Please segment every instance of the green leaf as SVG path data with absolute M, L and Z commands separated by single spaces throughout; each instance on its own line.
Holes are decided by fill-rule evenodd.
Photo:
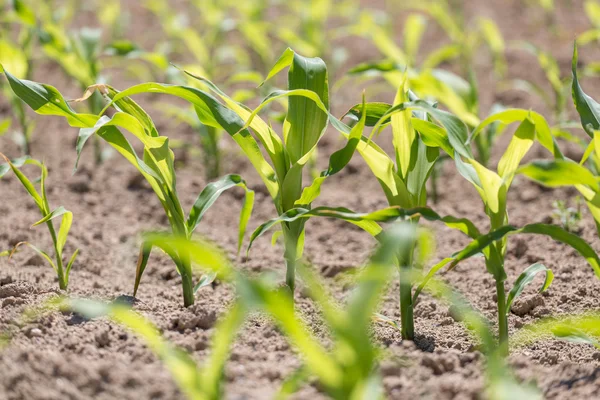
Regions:
M 155 83 L 143 83 L 129 88 L 119 93 L 113 98 L 113 103 L 123 98 L 142 93 L 159 93 L 172 95 L 183 99 L 194 105 L 203 124 L 224 129 L 238 144 L 258 172 L 272 197 L 276 198 L 279 190 L 276 175 L 273 169 L 264 158 L 258 145 L 247 129 L 243 129 L 244 121 L 232 110 L 222 105 L 211 95 L 203 91 L 191 87 L 176 85 L 166 85 Z
M 216 278 L 216 274 L 214 273 L 209 273 L 211 274 L 204 275 L 198 282 L 194 287 L 193 293 L 194 292 L 195 293 L 201 288 L 209 285 L 213 282 L 214 282 Z
M 530 118 L 535 125 L 536 133 L 536 137 L 540 144 L 550 151 L 556 158 L 563 158 L 562 154 L 554 142 L 550 128 L 545 118 L 541 115 L 533 111 L 521 109 L 508 109 L 493 114 L 484 119 L 472 132 L 468 140 L 468 143 L 473 142 L 475 137 L 483 131 L 487 126 L 496 122 L 506 125 L 516 122 L 521 122 L 528 118 Z
M 508 147 L 502 156 L 498 164 L 498 174 L 505 182 L 505 186 L 509 188 L 515 173 L 519 167 L 521 161 L 533 144 L 535 137 L 535 124 L 531 119 L 526 118 L 521 123 L 514 134 Z
M 577 73 L 578 54 L 577 45 L 575 42 L 572 60 L 572 73 L 573 77 L 572 86 L 572 96 L 574 104 L 580 117 L 583 128 L 590 137 L 593 137 L 593 130 L 600 130 L 600 104 L 583 92 L 578 80 Z
M 42 173 L 45 169 L 45 166 L 38 161 L 32 159 L 28 157 L 23 158 L 15 160 L 18 164 L 13 164 L 4 154 L 0 153 L 0 157 L 4 158 L 6 165 L 10 168 L 33 199 L 38 207 L 42 213 L 47 212 L 45 209 L 45 202 L 41 195 L 38 193 L 33 184 L 19 169 L 20 166 L 28 164 L 34 164 L 38 166 L 42 169 Z M 0 177 L 4 175 L 8 171 L 0 165 Z
M 65 117 L 71 126 L 82 128 L 94 126 L 99 117 L 94 115 L 75 113 L 67 103 L 61 94 L 54 87 L 26 80 L 21 80 L 4 70 L 5 75 L 6 75 L 10 86 L 14 93 L 37 113 L 43 115 L 52 115 Z
M 16 77 L 22 78 L 27 77 L 29 66 L 26 54 L 19 47 L 15 46 L 7 40 L 0 40 L 0 73 L 6 72 L 2 70 L 8 70 L 14 73 Z
M 19 18 L 23 23 L 32 27 L 36 25 L 36 19 L 34 11 L 29 7 L 26 4 L 23 0 L 12 0 L 12 5 L 15 12 Z
M 536 234 L 549 236 L 553 239 L 570 246 L 585 258 L 594 271 L 597 277 L 600 278 L 600 259 L 592 247 L 586 242 L 578 236 L 556 225 L 538 223 L 536 224 L 529 224 L 519 228 L 513 226 L 507 225 L 501 227 L 484 235 L 479 236 L 460 251 L 456 253 L 451 257 L 444 259 L 433 267 L 432 267 L 415 292 L 415 299 L 435 273 L 448 264 L 450 269 L 454 268 L 459 262 L 482 252 L 491 244 L 509 235 L 525 233 L 528 234 Z M 502 271 L 488 271 L 493 274 L 497 273 L 501 274 Z
M 72 212 L 66 212 L 63 216 L 57 238 L 56 246 L 59 253 L 58 257 L 62 257 L 62 250 L 63 250 L 67 240 L 68 234 L 70 230 L 72 224 L 73 216 Z
M 329 114 L 319 109 L 315 103 L 306 98 L 293 96 L 288 99 L 288 110 L 286 121 L 290 129 L 284 137 L 285 145 L 292 164 L 297 162 L 315 146 L 326 128 Z M 328 109 L 329 106 L 328 80 L 326 64 L 319 58 L 305 58 L 295 53 L 288 74 L 288 90 L 303 89 L 315 92 Z
M 600 343 L 597 338 L 600 338 L 600 316 L 597 312 L 579 315 L 568 315 L 555 318 L 548 318 L 535 322 L 524 327 L 514 334 L 511 338 L 511 342 L 514 347 L 521 347 L 552 336 L 565 340 L 578 343 L 590 344 L 600 349 Z
M 439 221 L 451 228 L 459 230 L 470 237 L 479 237 L 480 233 L 471 221 L 450 216 L 442 217 L 429 208 L 423 207 L 408 209 L 403 209 L 399 207 L 390 207 L 369 213 L 356 213 L 346 208 L 318 207 L 311 210 L 301 208 L 294 208 L 283 214 L 262 224 L 255 230 L 251 236 L 248 251 L 255 240 L 274 226 L 283 222 L 291 222 L 302 218 L 319 217 L 325 217 L 345 220 L 358 226 L 373 236 L 378 236 L 382 229 L 375 222 L 390 222 L 401 219 L 421 217 L 431 221 Z
M 172 257 L 177 254 L 188 254 L 191 260 L 205 273 L 216 273 L 218 278 L 223 281 L 230 282 L 236 275 L 235 270 L 227 256 L 213 244 L 206 241 L 195 240 L 195 241 L 163 233 L 146 233 L 143 237 L 144 246 L 152 246 L 160 248 Z
M 58 270 L 56 265 L 50 256 L 44 251 L 40 249 L 32 244 L 28 242 L 20 242 L 15 245 L 11 253 L 11 255 L 16 251 L 19 246 L 24 245 L 28 246 L 30 248 L 45 259 L 53 268 L 58 275 Z
M 513 302 L 522 292 L 526 286 L 532 282 L 536 274 L 543 272 L 545 273 L 545 280 L 539 291 L 541 293 L 548 289 L 554 278 L 553 272 L 541 263 L 535 263 L 529 267 L 519 275 L 508 295 L 506 302 L 506 310 L 507 316 L 510 311 Z
M 42 219 L 31 225 L 31 229 L 32 228 L 46 222 L 62 215 L 69 212 L 69 211 L 64 208 L 64 207 L 61 206 L 56 209 L 50 213 L 46 214 Z
M 370 126 L 371 127 L 377 124 L 379 121 L 387 112 L 392 106 L 392 105 L 388 103 L 378 102 L 368 102 L 364 104 L 364 110 L 362 104 L 358 104 L 347 111 L 344 117 L 347 117 L 353 121 L 357 122 L 361 119 L 364 114 L 366 118 L 365 121 L 366 126 Z
M 552 187 L 576 185 L 587 185 L 591 187 L 596 191 L 598 190 L 598 180 L 587 168 L 575 162 L 568 160 L 554 159 L 556 160 L 536 160 L 521 167 L 516 172 L 522 174 L 546 186 Z
M 65 277 L 67 285 L 68 285 L 70 274 L 72 267 L 76 258 L 79 253 L 79 249 L 76 249 L 74 253 L 72 255 L 66 267 L 65 272 Z
M 0 122 L 0 137 L 2 137 L 10 128 L 12 122 L 11 119 L 8 118 L 1 121 Z
M 403 32 L 404 45 L 404 49 L 408 61 L 408 65 L 414 65 L 418 52 L 420 48 L 421 40 L 427 24 L 427 20 L 423 15 L 417 14 L 410 14 L 406 19 Z
M 396 164 L 401 177 L 406 180 L 409 168 L 411 164 L 418 160 L 412 158 L 412 152 L 413 142 L 416 138 L 416 134 L 411 122 L 411 118 L 412 114 L 410 110 L 406 110 L 397 112 L 391 115 L 392 135 L 392 141 L 396 154 Z M 403 80 L 396 93 L 393 106 L 396 106 L 409 100 L 408 96 L 407 87 L 406 74 L 404 74 Z
M 136 271 L 135 278 L 133 296 L 136 297 L 137 293 L 141 279 L 146 267 L 152 249 L 152 245 L 145 242 L 140 246 L 140 250 L 136 267 Z
M 505 47 L 504 39 L 497 24 L 490 18 L 479 18 L 478 23 L 484 39 L 491 51 L 495 61 L 495 72 L 501 76 L 506 72 L 506 62 L 504 57 Z
M 347 141 L 344 147 L 336 151 L 330 156 L 328 169 L 322 172 L 313 182 L 310 186 L 304 188 L 301 197 L 294 202 L 295 206 L 308 206 L 320 195 L 320 188 L 322 184 L 327 177 L 335 174 L 342 170 L 348 163 L 351 159 L 359 143 L 360 143 L 365 125 L 366 118 L 364 96 L 363 97 L 363 107 L 362 116 L 358 122 L 351 130 L 347 137 Z
M 208 184 L 202 191 L 196 200 L 188 216 L 187 225 L 189 234 L 193 233 L 204 214 L 214 203 L 222 193 L 229 189 L 236 187 L 241 187 L 245 190 L 246 198 L 240 216 L 239 234 L 238 243 L 238 252 L 241 247 L 247 224 L 250 217 L 253 206 L 254 192 L 248 188 L 246 182 L 238 175 L 231 174 L 225 176 L 214 182 Z
M 373 132 L 376 132 L 381 124 L 385 123 L 388 118 L 393 114 L 397 112 L 401 112 L 408 109 L 416 109 L 424 111 L 428 113 L 442 125 L 446 130 L 450 144 L 461 155 L 468 158 L 473 158 L 470 148 L 466 145 L 468 138 L 468 128 L 461 120 L 452 114 L 442 110 L 437 109 L 427 102 L 423 100 L 416 100 L 414 101 L 401 103 L 396 105 L 388 110 L 373 129 Z

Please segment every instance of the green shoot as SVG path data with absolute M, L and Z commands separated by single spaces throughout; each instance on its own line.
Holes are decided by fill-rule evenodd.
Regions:
M 238 249 L 241 245 L 254 200 L 254 192 L 248 189 L 244 180 L 238 175 L 227 175 L 218 180 L 207 185 L 200 194 L 186 217 L 177 194 L 173 152 L 169 147 L 168 137 L 160 136 L 151 118 L 139 105 L 122 93 L 107 85 L 96 85 L 88 89 L 80 101 L 84 100 L 97 90 L 105 96 L 118 111 L 111 117 L 77 113 L 65 101 L 63 97 L 54 87 L 20 79 L 4 71 L 14 92 L 36 112 L 43 115 L 55 115 L 64 117 L 71 126 L 81 128 L 76 147 L 78 159 L 85 144 L 92 135 L 98 136 L 109 144 L 138 169 L 150 185 L 160 201 L 169 222 L 171 233 L 189 239 L 200 222 L 204 214 L 223 192 L 234 187 L 242 187 L 246 194 L 240 217 Z M 183 252 L 182 254 L 170 254 L 181 276 L 184 302 L 185 307 L 194 304 L 194 293 L 201 285 L 194 286 L 189 256 Z M 135 296 L 152 248 L 143 244 L 140 251 L 134 287 Z M 121 130 L 128 130 L 143 146 L 143 157 L 140 158 Z
M 7 163 L 0 165 L 0 178 L 9 171 L 12 171 L 32 198 L 40 211 L 42 218 L 31 226 L 32 228 L 45 223 L 52 239 L 55 255 L 54 261 L 48 253 L 28 242 L 21 242 L 16 244 L 10 255 L 16 251 L 19 246 L 24 245 L 29 247 L 37 253 L 52 266 L 57 275 L 60 289 L 65 290 L 68 288 L 70 272 L 79 251 L 78 249 L 74 252 L 68 262 L 64 265 L 63 252 L 72 223 L 73 218 L 73 214 L 62 206 L 52 210 L 50 207 L 46 192 L 46 181 L 48 174 L 48 170 L 44 164 L 28 157 L 24 157 L 11 161 L 4 155 L 1 152 L 0 155 Z M 41 172 L 39 191 L 35 188 L 34 183 L 19 169 L 25 165 L 34 165 L 40 168 Z M 53 220 L 60 217 L 62 218 L 58 232 L 56 231 Z
M 571 246 L 586 258 L 595 271 L 597 276 L 600 277 L 599 259 L 593 249 L 579 237 L 557 226 L 544 224 L 531 224 L 517 230 L 509 225 L 507 209 L 507 193 L 519 168 L 521 161 L 536 140 L 557 158 L 562 160 L 564 157 L 557 147 L 548 125 L 544 118 L 534 112 L 516 109 L 503 111 L 487 118 L 471 133 L 471 139 L 478 134 L 489 124 L 498 121 L 505 125 L 515 122 L 521 122 L 508 147 L 498 163 L 497 172 L 485 167 L 475 160 L 456 156 L 455 160 L 458 171 L 466 179 L 473 184 L 484 204 L 484 210 L 490 220 L 490 232 L 477 240 L 481 241 L 487 237 L 486 241 L 493 237 L 489 247 L 483 250 L 487 269 L 496 281 L 499 339 L 502 353 L 508 353 L 508 328 L 507 319 L 511 298 L 507 298 L 504 283 L 507 278 L 504 265 L 507 246 L 507 236 L 515 231 L 533 234 L 543 234 Z M 539 267 L 531 266 L 523 274 L 542 272 L 546 273 L 546 281 L 549 285 L 550 272 L 545 266 Z M 525 282 L 526 278 L 520 279 L 516 283 Z

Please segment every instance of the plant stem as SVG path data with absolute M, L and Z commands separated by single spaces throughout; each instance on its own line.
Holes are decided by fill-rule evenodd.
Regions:
M 506 295 L 504 285 L 504 281 L 496 280 L 496 286 L 497 302 L 498 314 L 499 348 L 499 354 L 504 357 L 508 355 L 508 323 L 506 305 Z
M 414 319 L 412 293 L 412 281 L 411 277 L 413 264 L 414 243 L 405 259 L 401 253 L 399 256 L 400 301 L 401 323 L 401 334 L 403 340 L 414 340 Z
M 52 221 L 47 221 L 46 223 L 48 227 L 54 246 L 56 256 L 56 260 L 57 274 L 59 282 L 59 288 L 62 290 L 67 290 L 67 278 L 65 277 L 62 260 L 62 255 L 59 253 L 57 243 L 57 236 Z
M 186 274 L 182 274 L 182 283 L 184 303 L 184 307 L 188 307 L 194 304 L 195 300 L 194 295 L 194 288 L 191 276 Z
M 303 222 L 299 221 L 293 221 L 295 222 L 288 223 L 283 226 L 284 248 L 284 257 L 286 268 L 286 284 L 288 287 L 293 298 L 295 290 L 295 273 L 298 256 L 298 250 L 303 228 Z
M 286 278 L 285 282 L 289 289 L 293 298 L 295 290 L 295 274 L 297 254 L 297 243 L 294 243 L 293 239 L 288 237 L 289 238 L 285 238 L 284 251 L 284 257 L 286 269 Z
M 193 274 L 192 270 L 191 261 L 188 253 L 184 252 L 179 252 L 178 256 L 178 260 L 174 260 L 179 270 L 181 276 L 182 282 L 182 286 L 184 303 L 184 307 L 188 307 L 194 304 L 195 300 L 194 286 L 193 281 Z

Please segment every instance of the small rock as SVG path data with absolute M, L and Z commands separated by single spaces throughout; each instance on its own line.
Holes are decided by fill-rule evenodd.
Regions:
M 206 338 L 201 337 L 203 338 L 201 338 L 195 342 L 195 346 L 194 347 L 196 351 L 202 351 L 208 348 L 209 346 L 209 345 L 206 339 Z
M 7 297 L 9 298 L 4 299 L 2 303 L 2 307 L 15 306 L 16 306 L 27 303 L 26 302 L 26 300 L 22 298 L 11 297 Z
M 26 285 L 17 282 L 15 283 L 8 284 L 6 285 L 0 286 L 0 299 L 8 298 L 9 297 L 21 297 L 23 293 L 26 286 Z
M 40 337 L 43 335 L 42 331 L 38 328 L 32 328 L 34 329 L 30 329 L 26 334 L 27 337 L 30 338 L 36 337 Z
M 396 376 L 400 375 L 401 370 L 400 366 L 396 363 L 390 360 L 386 360 L 380 363 L 380 372 L 382 376 Z
M 519 192 L 520 194 L 520 200 L 524 202 L 529 202 L 537 198 L 538 196 L 538 192 L 536 189 L 532 188 L 528 188 Z
M 272 369 L 268 369 L 265 374 L 267 378 L 271 381 L 273 381 L 278 380 L 281 376 L 281 374 L 279 370 L 275 368 L 270 368 Z
M 421 364 L 426 367 L 432 370 L 435 375 L 442 375 L 444 371 L 443 366 L 439 361 L 440 360 L 436 357 L 426 354 L 423 358 Z
M 88 179 L 85 177 L 78 177 L 78 178 L 69 184 L 69 188 L 72 192 L 81 194 L 90 192 L 90 188 Z
M 511 312 L 521 317 L 526 315 L 533 311 L 536 307 L 545 305 L 543 297 L 538 294 L 534 294 L 536 295 L 522 296 L 516 299 L 513 303 L 511 307 Z
M 95 335 L 95 340 L 97 344 L 97 346 L 101 348 L 106 347 L 110 345 L 110 339 L 108 329 L 104 331 Z
M 454 319 L 450 317 L 447 317 L 440 321 L 440 326 L 445 326 L 452 325 L 454 323 Z
M 12 276 L 8 276 L 0 278 L 0 286 L 3 286 L 14 282 Z
M 44 266 L 45 264 L 44 260 L 40 255 L 36 254 L 34 255 L 26 261 L 25 265 L 32 266 Z

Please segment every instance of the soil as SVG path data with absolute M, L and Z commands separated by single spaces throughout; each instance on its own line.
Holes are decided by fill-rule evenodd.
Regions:
M 85 322 L 54 312 L 26 324 L 16 323 L 24 311 L 58 294 L 55 273 L 30 251 L 21 251 L 10 261 L 0 258 L 0 330 L 12 333 L 12 343 L 0 353 L 0 399 L 175 399 L 183 397 L 159 360 L 131 333 L 103 319 Z M 75 131 L 59 118 L 39 118 L 33 141 L 33 153 L 50 167 L 48 190 L 51 204 L 72 210 L 75 218 L 65 253 L 82 250 L 72 271 L 69 295 L 107 300 L 132 292 L 140 232 L 167 227 L 161 206 L 149 188 L 125 160 L 115 155 L 109 162 L 95 168 L 90 148 L 84 151 L 81 167 L 73 176 Z M 401 341 L 399 333 L 389 326 L 375 326 L 375 337 L 386 355 L 380 365 L 388 398 L 475 399 L 484 397 L 483 361 L 465 327 L 452 319 L 448 305 L 424 294 L 415 309 L 417 337 L 415 343 Z M 545 316 L 600 310 L 600 283 L 585 260 L 566 247 L 543 237 L 519 236 L 510 239 L 507 261 L 508 288 L 524 268 L 537 261 L 553 269 L 556 279 L 546 294 L 536 294 L 536 284 L 528 287 L 508 318 L 511 332 Z M 183 309 L 179 278 L 170 259 L 153 253 L 141 284 L 135 309 L 157 324 L 167 339 L 190 352 L 200 364 L 207 356 L 214 323 L 236 296 L 231 286 L 217 282 L 198 291 L 195 306 Z M 248 320 L 235 343 L 226 370 L 226 397 L 233 399 L 271 399 L 287 376 L 301 365 L 299 357 L 269 319 L 257 313 Z M 537 384 L 547 399 L 600 398 L 600 352 L 591 346 L 549 339 L 511 352 L 510 363 L 520 380 Z M 472 22 L 477 15 L 495 18 L 507 40 L 527 39 L 557 56 L 563 74 L 568 77 L 573 37 L 590 27 L 581 1 L 557 1 L 557 29 L 552 29 L 543 14 L 524 1 L 464 1 L 465 20 Z M 339 221 L 315 219 L 307 223 L 305 254 L 337 297 L 344 298 L 346 276 L 365 261 L 376 242 L 362 231 Z M 15 177 L 8 175 L 0 181 L 0 250 L 26 240 L 48 249 L 50 243 L 45 230 L 28 228 L 40 216 Z M 342 206 L 365 212 L 386 206 L 385 197 L 358 154 L 347 169 L 327 181 L 316 205 Z M 573 201 L 574 190 L 548 190 L 517 177 L 509 195 L 509 212 L 514 225 L 552 220 L 552 202 L 557 199 Z M 442 172 L 439 203 L 433 207 L 441 214 L 471 217 L 482 230 L 487 228 L 481 202 L 473 188 L 446 163 Z M 495 320 L 494 281 L 486 271 L 482 259 L 474 257 L 443 277 L 491 320 Z M 231 191 L 218 200 L 199 226 L 199 233 L 226 249 L 234 259 L 240 194 Z M 531 93 L 497 91 L 488 55 L 481 51 L 475 58 L 484 114 L 495 101 L 550 114 L 550 110 Z M 254 171 L 231 141 L 224 137 L 225 171 L 240 173 L 257 192 L 250 230 L 275 214 L 273 204 Z M 266 237 L 257 241 L 248 259 L 237 259 L 237 267 L 252 272 L 272 271 L 283 277 L 282 249 Z M 178 190 L 185 208 L 189 208 L 206 183 L 200 161 L 190 156 L 178 169 Z M 509 77 L 529 79 L 541 85 L 546 85 L 535 59 L 513 48 L 508 51 Z M 126 2 L 135 25 L 130 34 L 152 44 L 157 21 L 134 2 Z M 434 224 L 438 244 L 434 262 L 468 243 L 461 234 Z M 35 79 L 56 85 L 67 97 L 76 98 L 81 92 L 54 66 L 38 69 Z M 299 289 L 296 299 L 301 315 L 319 336 L 325 336 L 318 309 Z M 351 47 L 350 65 L 379 58 L 376 50 L 365 41 L 354 39 L 340 42 Z M 360 99 L 360 84 L 332 94 L 334 113 L 338 115 Z M 182 126 L 173 127 L 153 109 L 160 133 L 197 144 L 195 133 Z M 399 318 L 397 282 L 392 282 L 379 311 L 392 318 Z M 591 216 L 585 211 L 579 234 L 600 251 L 600 244 Z M 432 21 L 425 36 L 425 53 L 446 40 Z M 319 163 L 324 166 L 328 155 L 340 145 L 333 130 L 326 133 Z M 317 399 L 326 397 L 315 387 L 307 384 L 294 399 Z M 8 137 L 0 139 L 1 152 L 13 156 L 19 151 Z M 111 82 L 121 89 L 133 83 L 130 78 L 113 73 Z M 496 161 L 510 139 L 508 134 L 501 139 L 494 153 Z M 600 94 L 590 78 L 582 83 L 592 97 Z M 580 51 L 582 63 L 593 59 L 593 46 Z M 397 38 L 401 38 L 403 12 L 398 11 Z M 150 108 L 158 98 L 141 98 L 142 103 Z M 0 120 L 11 113 L 5 104 L 1 104 Z M 546 156 L 538 147 L 530 152 L 531 157 Z M 576 159 L 578 149 L 567 146 L 567 153 Z M 368 2 L 369 7 L 383 7 L 382 2 Z M 394 94 L 388 89 L 383 100 Z

